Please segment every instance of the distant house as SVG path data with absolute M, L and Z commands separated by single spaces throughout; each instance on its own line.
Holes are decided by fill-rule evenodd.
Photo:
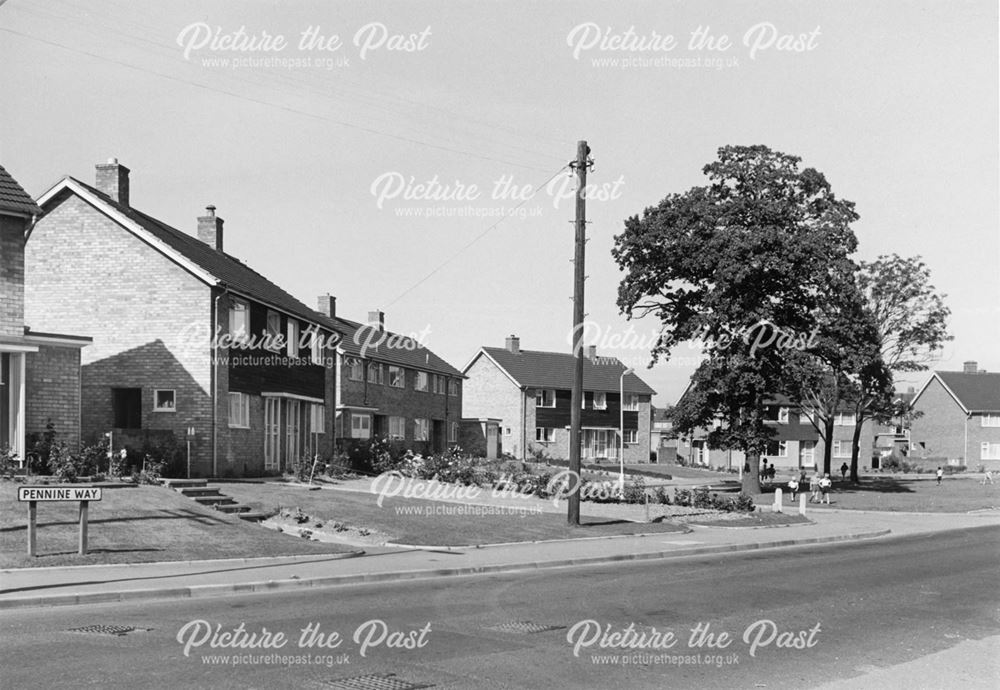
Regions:
M 914 414 L 910 434 L 912 458 L 939 458 L 954 465 L 974 467 L 981 465 L 994 470 L 1000 469 L 1000 374 L 979 370 L 977 361 L 964 362 L 963 371 L 935 371 L 915 395 L 912 405 Z
M 504 347 L 482 347 L 462 371 L 467 378 L 464 401 L 465 414 L 469 417 L 500 419 L 502 451 L 520 459 L 528 459 L 537 454 L 556 459 L 568 459 L 572 391 L 575 358 L 572 354 L 522 350 L 517 336 L 509 336 Z M 633 373 L 626 373 L 626 368 L 617 358 L 597 357 L 596 347 L 587 347 L 584 363 L 584 395 L 581 413 L 582 435 L 582 458 L 588 461 L 617 460 L 624 426 L 624 458 L 626 463 L 647 463 L 651 448 L 651 398 L 656 392 Z
M 775 431 L 761 460 L 780 470 L 810 470 L 821 469 L 825 452 L 825 443 L 804 410 L 794 401 L 784 396 L 770 396 L 765 405 L 765 421 Z M 741 451 L 709 448 L 708 441 L 709 428 L 700 428 L 680 439 L 678 454 L 694 465 L 740 469 L 747 460 Z M 852 443 L 855 426 L 855 415 L 846 409 L 834 416 L 831 462 L 833 470 L 845 463 L 850 464 Z M 877 426 L 870 420 L 864 420 L 860 440 L 859 465 L 866 466 L 871 460 Z M 716 428 L 722 425 L 722 419 L 715 422 Z
M 95 187 L 67 175 L 38 199 L 43 213 L 30 232 L 26 252 L 27 322 L 42 330 L 66 329 L 94 338 L 82 358 L 82 435 L 91 440 L 110 430 L 120 442 L 186 443 L 190 429 L 192 476 L 257 476 L 286 470 L 306 455 L 332 453 L 336 327 L 327 317 L 311 309 L 259 273 L 223 250 L 223 222 L 212 205 L 192 224 L 193 236 L 141 212 L 130 204 L 130 170 L 113 159 L 97 166 Z
M 654 407 L 652 411 L 651 444 L 652 452 L 656 454 L 658 463 L 672 463 L 676 461 L 677 453 L 677 435 L 673 428 L 673 424 L 667 415 L 671 410 Z
M 367 443 L 371 439 L 388 439 L 399 447 L 426 454 L 443 451 L 459 443 L 460 425 L 462 414 L 463 375 L 415 338 L 386 331 L 384 312 L 370 311 L 366 323 L 347 320 L 336 315 L 336 298 L 323 294 L 319 299 L 319 309 L 344 336 L 337 346 L 335 439 L 340 450 Z
M 0 165 L 0 452 L 7 451 L 17 456 L 19 463 L 26 461 L 28 436 L 43 434 L 50 423 L 56 431 L 56 439 L 77 450 L 80 439 L 80 350 L 91 342 L 88 337 L 59 335 L 68 324 L 54 319 L 43 327 L 25 319 L 25 235 L 42 210 L 7 171 Z

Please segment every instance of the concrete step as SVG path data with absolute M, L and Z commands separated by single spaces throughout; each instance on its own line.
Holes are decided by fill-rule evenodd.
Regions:
M 246 513 L 251 511 L 250 506 L 239 504 L 235 503 L 222 504 L 218 504 L 214 506 L 216 510 L 226 513 Z
M 203 487 L 207 486 L 207 480 L 203 479 L 190 479 L 164 478 L 160 480 L 163 485 L 169 488 L 179 489 L 182 487 Z
M 217 496 L 222 494 L 219 488 L 211 487 L 182 487 L 177 489 L 182 495 L 193 498 L 204 496 Z
M 193 499 L 200 504 L 209 506 L 216 505 L 229 505 L 234 504 L 237 502 L 230 497 L 222 495 L 212 495 L 210 496 L 194 496 Z
M 237 514 L 240 519 L 251 522 L 259 522 L 271 516 L 265 513 L 249 510 L 246 512 L 242 512 Z

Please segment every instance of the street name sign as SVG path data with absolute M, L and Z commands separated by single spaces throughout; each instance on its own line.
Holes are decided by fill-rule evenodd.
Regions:
M 52 502 L 63 501 L 71 502 L 80 501 L 102 501 L 102 490 L 98 487 L 59 487 L 37 486 L 24 486 L 18 488 L 18 501 L 23 502 L 28 501 L 32 502 L 37 501 Z

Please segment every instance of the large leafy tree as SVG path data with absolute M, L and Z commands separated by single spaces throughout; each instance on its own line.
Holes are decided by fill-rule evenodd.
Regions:
M 945 296 L 937 292 L 930 279 L 930 270 L 919 256 L 906 258 L 893 254 L 879 256 L 874 262 L 862 262 L 857 275 L 857 283 L 864 301 L 866 316 L 873 328 L 872 347 L 852 381 L 851 399 L 854 407 L 855 423 L 852 446 L 851 479 L 858 482 L 858 464 L 862 426 L 867 419 L 886 423 L 901 414 L 891 384 L 893 374 L 925 371 L 935 361 L 945 343 L 953 338 L 948 332 L 947 323 L 950 312 L 945 303 Z
M 670 357 L 671 350 L 684 341 L 700 339 L 707 359 L 698 368 L 674 418 L 680 430 L 687 432 L 721 418 L 723 423 L 709 434 L 710 446 L 743 450 L 752 471 L 744 473 L 743 488 L 746 493 L 759 493 L 759 461 L 773 432 L 765 422 L 767 397 L 788 387 L 790 347 L 805 347 L 818 308 L 855 268 L 849 257 L 857 245 L 850 224 L 858 218 L 853 203 L 837 198 L 823 175 L 814 169 L 798 167 L 801 159 L 760 146 L 731 146 L 718 149 L 718 159 L 703 168 L 709 184 L 668 196 L 639 215 L 626 219 L 624 232 L 615 238 L 613 255 L 625 275 L 619 287 L 618 307 L 630 318 L 655 315 L 662 323 L 661 335 L 651 352 L 652 363 Z

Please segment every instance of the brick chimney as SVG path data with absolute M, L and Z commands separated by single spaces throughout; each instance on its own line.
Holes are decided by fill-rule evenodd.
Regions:
M 520 350 L 519 338 L 515 335 L 512 334 L 506 338 L 505 345 L 505 349 L 514 354 L 518 354 Z
M 319 312 L 332 319 L 336 317 L 336 297 L 326 293 L 326 294 L 319 296 L 317 302 L 317 309 Z
M 129 206 L 129 176 L 130 170 L 126 167 L 119 164 L 117 158 L 110 158 L 106 164 L 96 164 L 96 188 L 122 205 Z
M 213 204 L 206 207 L 207 215 L 198 218 L 198 238 L 218 251 L 223 252 L 223 219 L 216 216 L 215 213 L 216 208 Z
M 368 326 L 374 328 L 380 332 L 384 330 L 385 317 L 384 312 L 377 310 L 368 312 Z
M 963 365 L 963 373 L 972 374 L 978 373 L 978 363 L 975 361 L 966 361 Z
M 586 358 L 592 362 L 596 363 L 597 355 L 597 349 L 596 345 L 589 345 L 585 347 L 584 354 Z

